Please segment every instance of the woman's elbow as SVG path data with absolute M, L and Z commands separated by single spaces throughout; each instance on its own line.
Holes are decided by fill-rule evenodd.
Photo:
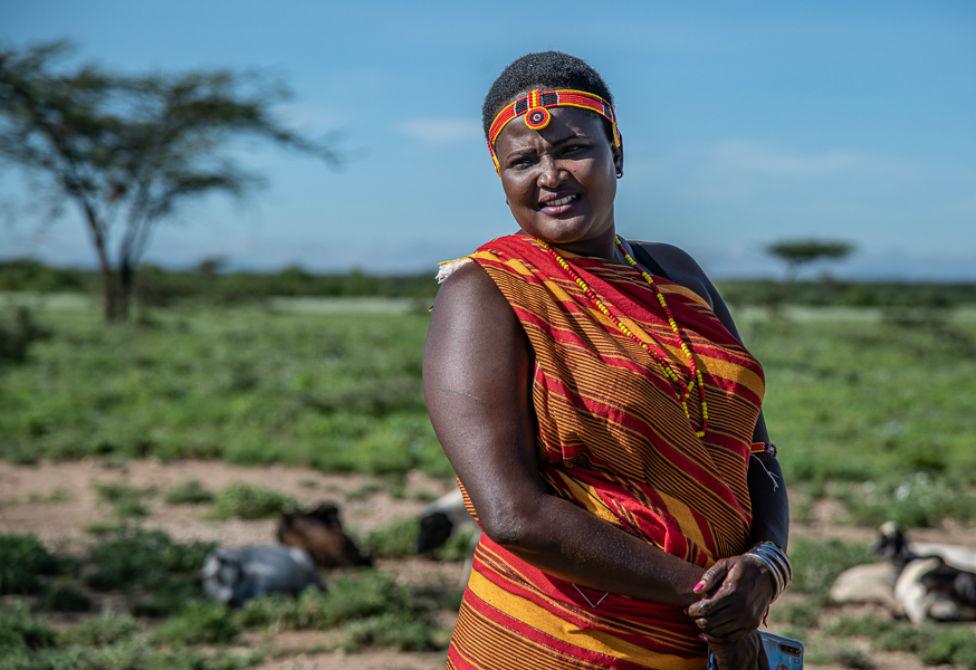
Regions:
M 503 505 L 490 505 L 491 511 L 484 514 L 479 512 L 482 528 L 485 534 L 496 543 L 509 550 L 534 549 L 539 542 L 539 535 L 537 527 L 538 507 L 528 504 L 505 504 Z

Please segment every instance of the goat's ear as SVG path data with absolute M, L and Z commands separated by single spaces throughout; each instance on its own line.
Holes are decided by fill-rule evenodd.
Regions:
M 323 520 L 329 520 L 333 519 L 338 520 L 339 512 L 337 505 L 333 503 L 321 503 L 313 510 L 312 515 Z

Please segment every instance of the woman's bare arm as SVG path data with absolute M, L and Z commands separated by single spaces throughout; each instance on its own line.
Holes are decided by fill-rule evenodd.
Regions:
M 647 543 L 602 520 L 570 502 L 546 493 L 538 472 L 535 428 L 530 405 L 531 348 L 515 314 L 486 273 L 473 263 L 456 271 L 441 287 L 434 306 L 425 348 L 424 367 L 424 393 L 432 424 L 451 463 L 470 496 L 486 534 L 507 549 L 540 568 L 581 585 L 649 601 L 686 606 L 698 599 L 692 590 L 703 570 Z

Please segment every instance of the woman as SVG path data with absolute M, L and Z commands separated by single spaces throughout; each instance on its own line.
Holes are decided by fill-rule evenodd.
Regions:
M 609 91 L 598 74 L 582 61 L 560 52 L 528 54 L 512 63 L 491 87 L 483 108 L 484 128 L 508 204 L 521 232 L 494 240 L 447 269 L 433 311 L 425 352 L 424 385 L 431 421 L 458 477 L 468 508 L 484 529 L 448 653 L 448 668 L 621 668 L 704 669 L 709 648 L 722 668 L 755 668 L 761 654 L 756 630 L 789 573 L 784 567 L 788 524 L 786 495 L 761 414 L 763 371 L 741 344 L 725 303 L 694 260 L 673 245 L 629 243 L 617 237 L 613 209 L 617 181 L 623 174 L 623 150 Z

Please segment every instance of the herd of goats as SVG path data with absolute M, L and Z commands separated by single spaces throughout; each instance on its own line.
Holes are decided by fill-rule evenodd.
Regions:
M 839 576 L 831 591 L 832 601 L 839 603 L 871 603 L 886 606 L 895 616 L 904 616 L 916 623 L 927 621 L 976 621 L 976 548 L 932 543 L 911 543 L 903 530 L 890 521 L 881 527 L 875 548 L 880 560 L 875 563 L 855 566 Z M 204 587 L 209 597 L 233 607 L 239 606 L 250 599 L 273 593 L 297 595 L 307 588 L 326 589 L 319 569 L 372 565 L 373 561 L 343 530 L 338 507 L 331 503 L 323 503 L 310 510 L 288 513 L 281 517 L 276 531 L 277 543 L 218 548 L 208 556 L 203 571 Z M 459 492 L 455 490 L 432 503 L 420 517 L 417 552 L 422 555 L 431 553 L 461 529 L 475 529 L 473 548 L 478 534 L 473 521 L 465 509 Z M 469 550 L 464 576 L 470 571 L 471 555 Z

